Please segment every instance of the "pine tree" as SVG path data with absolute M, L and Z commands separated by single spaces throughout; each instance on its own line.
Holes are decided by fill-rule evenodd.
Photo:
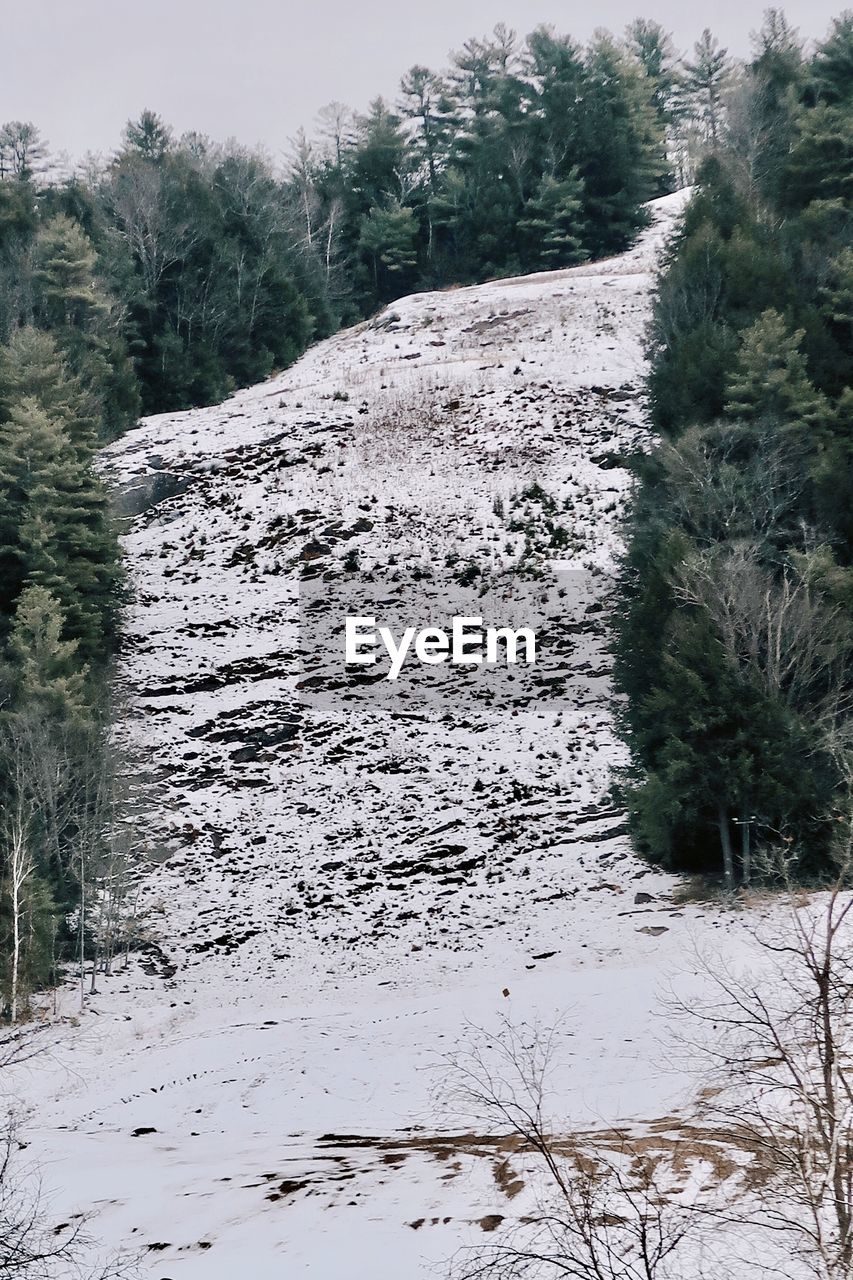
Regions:
M 833 322 L 849 329 L 851 343 L 853 347 L 853 245 L 843 249 L 828 265 L 829 283 L 822 289 L 823 307 L 824 314 Z
M 455 123 L 455 108 L 445 79 L 423 66 L 415 65 L 401 80 L 401 116 L 413 123 L 415 131 L 410 145 L 413 154 L 411 167 L 417 175 L 416 185 L 410 197 L 415 208 L 421 210 L 426 223 L 426 259 L 431 264 L 436 254 L 436 206 L 442 175 L 447 165 Z
M 682 229 L 666 256 L 655 302 L 650 385 L 656 421 L 679 441 L 643 463 L 629 548 L 625 559 L 617 657 L 617 684 L 626 697 L 621 721 L 634 758 L 629 800 L 640 844 L 652 856 L 682 867 L 724 866 L 729 883 L 737 877 L 737 835 L 749 829 L 770 847 L 784 839 L 785 855 L 810 876 L 833 867 L 832 835 L 843 778 L 825 746 L 828 737 L 843 734 L 844 694 L 850 683 L 850 589 L 853 554 L 853 392 L 853 278 L 849 211 L 853 188 L 853 20 L 842 18 L 811 60 L 805 62 L 799 41 L 778 10 L 770 10 L 755 40 L 755 54 L 727 95 L 725 129 L 720 128 L 722 53 L 706 35 L 692 71 L 693 107 L 715 152 L 704 159 Z M 821 582 L 812 579 L 816 541 L 833 548 L 819 551 Z
M 744 815 L 757 815 L 764 826 L 778 829 L 790 822 L 806 825 L 819 805 L 820 780 L 801 764 L 811 753 L 811 743 L 797 719 L 734 668 L 703 610 L 681 610 L 672 616 L 663 637 L 664 654 L 658 678 L 643 697 L 644 731 L 635 741 L 649 772 L 641 785 L 629 790 L 629 802 L 641 846 L 655 860 L 670 866 L 714 864 L 723 872 L 727 888 L 734 888 L 738 877 L 735 824 Z
M 527 112 L 532 90 L 523 76 L 516 34 L 499 23 L 489 39 L 468 41 L 453 57 L 450 76 L 457 108 L 457 126 L 452 146 L 447 185 L 455 207 L 453 217 L 453 239 L 458 252 L 455 277 L 467 279 L 518 271 L 521 265 L 518 254 L 518 218 L 538 176 L 533 169 Z
M 70 371 L 52 335 L 28 325 L 15 331 L 6 347 L 0 349 L 0 418 L 7 417 L 15 405 L 28 398 L 35 399 L 47 416 L 62 423 L 71 438 L 78 446 L 84 459 L 88 460 L 96 446 L 96 407 L 91 396 L 84 391 L 76 375 Z
M 107 309 L 107 304 L 97 286 L 95 278 L 96 254 L 91 242 L 78 223 L 64 214 L 58 214 L 39 229 L 34 246 L 34 287 L 37 315 L 45 326 L 53 329 L 90 327 L 96 317 Z
M 7 648 L 14 666 L 16 690 L 16 708 L 30 716 L 74 720 L 85 718 L 87 711 L 86 686 L 86 668 L 80 663 L 77 640 L 62 638 L 66 628 L 66 620 L 59 600 L 41 584 L 25 587 L 19 598 Z
M 585 185 L 585 210 L 591 248 L 594 254 L 623 250 L 648 217 L 641 205 L 659 192 L 668 170 L 663 129 L 652 102 L 653 86 L 640 65 L 606 33 L 598 35 L 588 48 L 585 63 L 584 101 L 579 124 L 580 144 L 579 170 Z
M 826 400 L 811 384 L 800 347 L 804 334 L 803 330 L 790 332 L 783 317 L 773 309 L 769 309 L 743 334 L 736 369 L 728 382 L 726 412 L 747 421 L 765 417 L 783 424 L 816 426 L 824 422 L 828 411 Z
M 358 247 L 360 253 L 371 265 L 374 287 L 379 300 L 395 295 L 399 288 L 399 282 L 409 276 L 417 263 L 417 241 L 418 229 L 412 209 L 394 203 L 386 208 L 374 207 L 362 221 Z
M 137 154 L 146 160 L 154 162 L 161 161 L 172 147 L 172 135 L 171 130 L 158 114 L 146 108 L 135 121 L 128 121 L 124 131 L 123 139 L 125 151 Z
M 120 329 L 121 320 L 99 277 L 98 258 L 91 240 L 76 220 L 60 213 L 43 224 L 36 237 L 33 252 L 33 288 L 35 321 L 40 328 L 50 331 L 89 402 L 88 409 L 78 417 L 91 416 L 99 437 L 112 436 L 136 419 L 140 405 L 134 374 Z
M 48 416 L 35 399 L 29 398 L 13 408 L 6 422 L 0 425 L 0 580 L 4 586 L 0 607 L 7 614 L 14 612 L 19 594 L 29 583 L 48 587 L 57 595 L 66 614 L 69 638 L 79 641 L 83 658 L 105 658 L 106 638 L 113 628 L 117 574 L 117 546 L 110 521 L 106 495 L 61 422 Z
M 407 148 L 399 117 L 381 97 L 371 102 L 368 114 L 357 118 L 357 140 L 349 161 L 351 190 L 359 208 L 366 213 L 370 208 L 387 200 L 399 200 L 402 194 L 401 179 L 407 168 Z
M 451 78 L 460 106 L 470 111 L 476 119 L 494 114 L 506 114 L 507 96 L 516 97 L 519 84 L 518 72 L 520 68 L 516 33 L 501 23 L 494 28 L 491 38 L 467 40 L 461 50 L 452 55 Z
M 519 228 L 528 241 L 526 260 L 529 265 L 549 269 L 573 265 L 585 260 L 589 255 L 584 246 L 585 226 L 583 216 L 583 182 L 576 169 L 562 180 L 546 175 L 540 183 L 535 195 L 525 204 L 524 215 L 519 222 Z
M 529 122 L 535 138 L 544 170 L 559 178 L 566 176 L 579 161 L 582 135 L 581 120 L 584 108 L 585 72 L 582 50 L 569 38 L 556 35 L 550 28 L 538 27 L 528 39 L 525 63 L 525 77 L 530 83 L 533 94 L 533 106 Z
M 453 107 L 449 87 L 442 77 L 423 66 L 417 64 L 409 70 L 401 81 L 401 115 L 415 123 L 417 128 L 416 145 L 426 171 L 428 190 L 434 196 L 438 188 L 439 176 L 447 158 L 453 123 Z
M 0 178 L 13 177 L 22 182 L 28 182 L 42 170 L 47 152 L 47 147 L 41 136 L 39 129 L 30 122 L 10 121 L 0 126 Z
M 752 35 L 753 56 L 728 107 L 729 149 L 742 155 L 745 172 L 754 177 L 757 187 L 765 199 L 778 200 L 780 182 L 784 181 L 785 165 L 794 140 L 798 95 L 804 74 L 802 44 L 796 31 L 790 27 L 781 10 L 771 9 L 766 12 L 762 27 Z
M 853 114 L 847 105 L 834 105 L 822 102 L 815 107 L 802 113 L 797 122 L 797 132 L 785 165 L 780 186 L 782 198 L 789 209 L 801 210 L 813 201 L 838 201 L 847 207 L 853 199 Z
M 853 12 L 848 10 L 833 21 L 829 36 L 818 47 L 811 66 L 811 92 L 814 100 L 834 105 L 849 104 L 853 98 Z
M 666 127 L 672 120 L 676 95 L 680 80 L 677 68 L 675 50 L 671 34 L 666 32 L 659 23 L 638 17 L 628 26 L 626 34 L 628 48 L 642 66 L 652 86 L 652 95 L 651 99 L 662 125 Z
M 694 48 L 694 61 L 685 63 L 683 88 L 684 94 L 694 117 L 701 126 L 706 140 L 715 146 L 718 142 L 722 117 L 722 102 L 724 90 L 731 72 L 731 63 L 728 53 L 706 27 Z
M 778 92 L 783 91 L 797 79 L 802 65 L 802 43 L 796 30 L 791 28 L 782 10 L 771 8 L 766 11 L 761 28 L 752 35 L 753 47 L 753 57 L 750 65 L 752 70 L 759 75 L 765 84 L 772 83 Z

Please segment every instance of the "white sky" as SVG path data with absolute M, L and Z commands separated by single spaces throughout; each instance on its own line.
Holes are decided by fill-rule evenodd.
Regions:
M 108 151 L 115 147 L 126 119 L 148 106 L 162 114 L 179 132 L 193 128 L 222 140 L 232 135 L 247 144 L 262 143 L 277 157 L 288 151 L 288 140 L 302 124 L 310 131 L 319 108 L 334 98 L 362 110 L 377 93 L 394 98 L 401 74 L 415 62 L 443 68 L 448 50 L 504 21 L 524 34 L 543 22 L 583 39 L 601 25 L 618 32 L 638 13 L 661 22 L 686 49 L 707 24 L 732 53 L 745 53 L 766 6 L 763 0 L 721 0 L 701 6 L 680 0 L 401 0 L 117 0 L 30 0 L 27 6 L 2 0 L 4 10 L 0 120 L 23 119 L 37 123 L 54 151 L 66 150 L 75 158 L 88 150 Z M 821 37 L 846 0 L 796 0 L 786 6 L 787 17 L 808 38 Z

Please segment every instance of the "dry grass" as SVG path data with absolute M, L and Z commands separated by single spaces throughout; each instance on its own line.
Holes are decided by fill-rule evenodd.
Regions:
M 720 1185 L 750 1168 L 750 1180 L 762 1180 L 760 1152 L 753 1132 L 746 1127 L 704 1127 L 668 1116 L 647 1124 L 645 1133 L 632 1133 L 624 1129 L 590 1130 L 552 1137 L 552 1153 L 580 1169 L 594 1167 L 595 1153 L 648 1164 L 666 1169 L 672 1174 L 686 1180 L 699 1162 L 711 1170 Z M 323 1149 L 333 1147 L 351 1152 L 359 1150 L 371 1159 L 378 1155 L 382 1163 L 398 1167 L 414 1155 L 428 1155 L 442 1164 L 453 1161 L 459 1170 L 459 1156 L 491 1160 L 495 1182 L 509 1200 L 521 1193 L 525 1183 L 512 1164 L 513 1158 L 530 1156 L 533 1149 L 517 1135 L 492 1135 L 471 1132 L 452 1134 L 412 1133 L 398 1138 L 327 1134 L 319 1142 Z

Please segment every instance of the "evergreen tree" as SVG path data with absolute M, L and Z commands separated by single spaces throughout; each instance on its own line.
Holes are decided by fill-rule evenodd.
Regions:
M 124 151 L 136 154 L 148 161 L 157 162 L 163 159 L 172 146 L 172 132 L 159 115 L 149 109 L 144 109 L 136 121 L 128 121 L 123 134 Z
M 89 402 L 84 415 L 94 420 L 96 433 L 102 437 L 113 435 L 137 419 L 139 405 L 138 392 L 114 305 L 98 277 L 98 258 L 91 240 L 77 221 L 60 212 L 45 222 L 36 235 L 33 248 L 33 306 L 36 325 L 51 333 Z
M 529 242 L 524 255 L 527 265 L 549 269 L 573 265 L 585 260 L 589 255 L 584 246 L 586 228 L 583 219 L 583 183 L 576 170 L 561 180 L 547 175 L 542 179 L 536 192 L 526 203 L 518 227 Z
M 95 275 L 96 254 L 90 240 L 79 225 L 66 215 L 58 214 L 40 229 L 34 243 L 34 286 L 37 315 L 45 327 L 56 329 L 68 328 L 85 329 L 90 327 L 97 316 L 106 310 L 106 303 L 96 286 Z
M 0 575 L 3 584 L 2 611 L 11 615 L 22 589 L 29 584 L 44 586 L 57 596 L 66 614 L 68 637 L 79 642 L 83 659 L 103 658 L 114 623 L 117 548 L 109 517 L 107 500 L 101 484 L 92 474 L 61 421 L 48 417 L 37 401 L 31 397 L 16 405 L 0 428 Z
M 402 194 L 402 179 L 408 168 L 407 148 L 399 117 L 381 97 L 371 103 L 367 114 L 356 119 L 356 141 L 349 158 L 349 175 L 352 197 L 362 212 L 367 213 L 374 206 L 388 200 L 399 200 Z
M 487 40 L 469 40 L 453 57 L 450 75 L 457 106 L 458 124 L 451 151 L 451 172 L 448 176 L 453 199 L 452 237 L 460 258 L 456 273 L 464 278 L 479 278 L 519 271 L 518 222 L 524 203 L 533 190 L 532 154 L 525 123 L 530 90 L 523 77 L 515 33 L 500 24 Z
M 829 321 L 843 327 L 847 332 L 851 340 L 850 345 L 853 346 L 853 246 L 848 246 L 828 263 L 828 283 L 822 288 L 823 311 Z
M 815 426 L 825 421 L 828 409 L 825 398 L 817 392 L 809 379 L 804 359 L 800 351 L 804 330 L 789 332 L 782 315 L 770 308 L 743 334 L 736 368 L 729 381 L 726 409 L 729 414 L 748 420 L 765 417 L 789 426 L 800 424 Z
M 770 10 L 755 40 L 755 55 L 728 99 L 725 131 L 716 126 L 716 152 L 704 161 L 680 233 L 667 253 L 654 306 L 650 385 L 656 421 L 676 442 L 644 462 L 625 566 L 617 652 L 618 687 L 627 695 L 622 725 L 633 759 L 628 796 L 638 841 L 649 855 L 677 866 L 725 867 L 729 883 L 738 875 L 737 835 L 748 828 L 769 844 L 785 839 L 785 854 L 806 875 L 825 869 L 831 857 L 834 793 L 842 781 L 825 742 L 846 732 L 842 719 L 851 682 L 849 623 L 853 527 L 853 392 L 853 296 L 849 208 L 853 167 L 848 60 L 852 26 L 842 18 L 810 61 L 779 11 Z M 694 79 L 693 91 L 714 81 L 714 48 L 705 40 L 707 75 Z
M 455 109 L 446 80 L 424 66 L 416 65 L 401 80 L 401 116 L 411 122 L 415 130 L 411 145 L 412 168 L 418 178 L 411 197 L 414 209 L 421 209 L 426 225 L 426 258 L 428 264 L 433 265 L 438 249 L 436 242 L 436 207 L 442 178 L 448 162 L 455 118 Z
M 648 728 L 640 741 L 650 767 L 646 779 L 628 793 L 641 847 L 655 860 L 669 866 L 714 867 L 723 873 L 727 887 L 733 888 L 745 868 L 737 868 L 736 823 L 746 817 L 765 826 L 804 834 L 813 827 L 813 814 L 828 797 L 822 791 L 823 780 L 803 770 L 799 762 L 812 750 L 807 733 L 782 705 L 767 697 L 738 673 L 724 651 L 706 615 L 701 610 L 674 613 L 668 626 L 659 678 L 644 695 L 644 711 Z
M 8 652 L 13 665 L 17 708 L 32 716 L 63 720 L 79 720 L 87 715 L 86 668 L 80 665 L 77 640 L 63 639 L 66 622 L 60 602 L 43 586 L 33 585 L 25 588 L 19 597 L 8 644 Z
M 706 139 L 714 147 L 719 139 L 722 117 L 722 102 L 724 90 L 731 72 L 731 61 L 725 48 L 721 48 L 718 42 L 707 27 L 694 46 L 694 61 L 685 63 L 683 87 L 684 94 L 694 118 L 701 126 Z
M 628 25 L 626 39 L 629 50 L 642 66 L 652 87 L 651 100 L 662 126 L 666 127 L 672 122 L 680 79 L 672 36 L 658 23 L 647 19 L 639 18 Z
M 416 164 L 424 166 L 429 196 L 434 196 L 438 189 L 440 175 L 447 159 L 453 124 L 453 106 L 449 87 L 441 76 L 420 65 L 416 65 L 409 70 L 401 81 L 401 115 L 416 125 L 415 141 L 417 152 Z
M 69 436 L 78 446 L 84 460 L 88 461 L 96 445 L 96 423 L 92 398 L 85 392 L 76 376 L 68 368 L 52 335 L 29 325 L 15 331 L 6 347 L 0 349 L 0 417 L 8 417 L 13 407 L 26 399 L 34 399 L 49 418 L 62 423 Z
M 797 81 L 802 67 L 803 49 L 797 31 L 791 28 L 782 10 L 771 8 L 766 11 L 761 28 L 753 36 L 753 58 L 750 65 L 752 70 L 760 75 L 765 84 L 772 84 L 779 94 Z
M 729 148 L 738 145 L 737 129 L 742 133 L 749 164 L 754 167 L 757 182 L 765 196 L 777 200 L 784 174 L 786 160 L 795 139 L 797 95 L 803 79 L 803 48 L 797 32 L 791 28 L 781 10 L 769 9 L 759 31 L 753 34 L 754 53 L 740 90 L 746 118 L 742 120 L 729 116 Z
M 584 109 L 586 74 L 581 48 L 568 37 L 558 36 L 549 28 L 539 27 L 528 37 L 525 61 L 525 77 L 531 84 L 533 100 L 530 122 L 544 171 L 558 178 L 566 176 L 580 162 L 583 132 L 581 122 Z
M 821 102 L 815 108 L 802 112 L 796 122 L 796 135 L 784 168 L 780 185 L 784 202 L 790 210 L 802 210 L 812 201 L 837 201 L 847 207 L 853 199 L 853 114 L 846 105 L 836 106 Z
M 580 173 L 584 181 L 586 217 L 593 254 L 623 250 L 647 217 L 641 205 L 660 191 L 668 170 L 663 129 L 652 102 L 654 87 L 639 64 L 607 34 L 602 34 L 592 41 L 586 56 L 585 97 L 580 125 L 582 154 Z
M 810 100 L 837 106 L 850 103 L 853 98 L 853 12 L 847 11 L 833 21 L 830 33 L 826 40 L 819 45 L 811 65 L 810 88 Z
M 359 242 L 359 252 L 370 265 L 374 290 L 379 301 L 399 295 L 401 282 L 410 277 L 417 262 L 417 240 L 418 230 L 412 209 L 393 202 L 388 208 L 374 207 L 362 221 Z
M 10 121 L 0 126 L 0 180 L 7 177 L 12 177 L 22 182 L 29 182 L 43 169 L 47 151 L 47 147 L 41 136 L 39 129 L 30 122 Z

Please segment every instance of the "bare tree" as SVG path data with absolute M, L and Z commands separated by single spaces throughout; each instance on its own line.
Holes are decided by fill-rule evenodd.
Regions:
M 17 714 L 7 717 L 0 739 L 0 759 L 5 787 L 0 826 L 0 849 L 4 870 L 3 889 L 8 898 L 11 929 L 9 965 L 9 999 L 10 1021 L 16 1022 L 28 1001 L 27 959 L 34 937 L 34 913 L 38 906 L 36 889 L 39 872 L 49 864 L 58 877 L 63 869 L 63 841 L 76 816 L 73 801 L 73 768 L 68 726 L 48 722 L 40 715 Z
M 670 507 L 679 524 L 701 545 L 740 538 L 762 541 L 784 534 L 789 542 L 802 546 L 814 536 L 795 523 L 805 485 L 805 464 L 801 447 L 769 426 L 751 432 L 747 449 L 742 430 L 737 424 L 719 423 L 713 429 L 689 428 L 677 442 L 664 445 L 660 455 L 667 474 Z
M 200 230 L 192 228 L 185 219 L 176 218 L 169 204 L 168 187 L 164 169 L 141 156 L 130 156 L 124 158 L 114 171 L 108 189 L 108 195 L 120 234 L 139 264 L 146 293 L 153 297 L 165 272 L 186 257 L 193 243 L 199 238 Z
M 322 195 L 318 185 L 318 159 L 304 132 L 300 131 L 293 141 L 288 173 L 288 179 L 295 245 L 299 250 L 320 265 L 329 297 L 344 296 L 348 290 L 340 258 L 340 241 L 344 218 L 344 202 L 341 194 Z
M 318 115 L 320 134 L 327 146 L 330 160 L 340 170 L 346 151 L 352 146 L 354 137 L 354 116 L 351 109 L 339 101 L 332 101 L 321 109 Z
M 37 1168 L 22 1161 L 21 1154 L 27 1145 L 19 1140 L 16 1126 L 10 1117 L 0 1135 L 0 1280 L 113 1280 L 136 1273 L 135 1259 L 130 1256 L 93 1260 L 92 1244 L 85 1232 L 85 1219 L 78 1215 L 69 1223 L 51 1224 Z
M 574 1280 L 675 1280 L 680 1274 L 680 1250 L 699 1223 L 697 1217 L 675 1192 L 664 1162 L 633 1147 L 624 1135 L 603 1133 L 595 1143 L 556 1136 L 546 1115 L 546 1086 L 557 1033 L 504 1020 L 496 1035 L 477 1030 L 474 1043 L 450 1058 L 443 1072 L 442 1091 L 458 1111 L 486 1126 L 490 1138 L 515 1138 L 519 1155 L 534 1155 L 541 1175 L 534 1206 L 525 1205 L 524 1218 L 485 1245 L 461 1251 L 452 1267 L 458 1280 L 494 1277 L 504 1280 L 546 1280 L 550 1277 L 570 1277 Z
M 762 212 L 762 183 L 766 176 L 767 157 L 773 141 L 773 132 L 761 99 L 760 87 L 754 74 L 744 70 L 725 95 L 724 108 L 726 123 L 727 158 L 728 168 L 738 188 L 745 195 L 756 215 Z
M 33 804 L 27 771 L 27 756 L 19 739 L 9 734 L 3 753 L 4 773 L 9 793 L 3 809 L 2 822 L 2 839 L 5 867 L 6 891 L 9 901 L 12 935 L 10 963 L 9 992 L 10 1021 L 14 1024 L 18 1021 L 20 1002 L 23 935 L 27 903 L 27 892 L 36 870 L 32 839 Z
M 799 520 L 806 469 L 799 443 L 783 437 L 769 423 L 747 433 L 739 423 L 720 423 L 687 431 L 679 441 L 660 450 L 671 516 L 686 535 L 684 552 L 669 576 L 676 603 L 708 618 L 733 671 L 741 674 L 745 688 L 766 694 L 766 706 L 778 709 L 777 732 L 786 723 L 795 728 L 803 748 L 825 763 L 827 741 L 851 714 L 853 624 L 833 593 L 834 559 L 817 531 Z M 740 827 L 743 881 L 750 882 L 753 861 L 751 839 L 754 829 L 776 839 L 769 826 L 783 826 L 777 805 L 771 825 L 764 814 L 751 812 L 761 792 L 758 775 L 731 787 L 737 796 L 738 817 L 730 817 L 729 795 L 718 796 L 718 821 L 727 888 L 735 888 L 735 861 L 730 824 Z
M 315 180 L 315 163 L 312 145 L 301 128 L 292 142 L 292 155 L 290 163 L 290 179 L 297 197 L 304 229 L 304 242 L 309 247 L 313 247 L 316 233 L 321 217 L 322 203 Z
M 853 862 L 851 808 L 839 815 L 837 857 L 840 876 L 831 891 L 814 903 L 792 891 L 786 920 L 769 933 L 756 936 L 761 964 L 754 973 L 732 973 L 717 959 L 702 962 L 713 995 L 704 1003 L 677 1008 L 687 1024 L 704 1028 L 693 1042 L 704 1084 L 702 1110 L 709 1122 L 727 1127 L 754 1156 L 748 1186 L 728 1220 L 759 1240 L 769 1268 L 771 1257 L 794 1259 L 794 1274 L 813 1275 L 823 1280 L 847 1280 L 853 1271 L 853 1076 L 850 1053 L 853 1038 L 853 895 L 845 888 Z M 779 1273 L 791 1274 L 786 1260 Z
M 723 544 L 692 552 L 675 571 L 677 597 L 683 603 L 701 606 L 712 620 L 728 655 L 739 669 L 754 676 L 768 695 L 777 698 L 822 731 L 828 732 L 850 712 L 850 663 L 853 652 L 853 631 L 845 609 L 826 601 L 811 579 L 808 555 L 776 572 L 761 564 L 757 547 L 750 543 Z
M 39 716 L 18 713 L 8 727 L 8 734 L 21 761 L 20 780 L 31 794 L 33 807 L 38 818 L 40 854 L 43 862 L 52 866 L 54 874 L 61 878 L 63 871 L 63 852 L 69 831 L 76 820 L 74 788 L 75 762 L 74 725 L 50 722 Z
M 146 864 L 147 843 L 142 827 L 147 797 L 136 759 L 126 746 L 112 739 L 91 752 L 79 782 L 79 801 L 72 844 L 73 857 L 80 888 L 80 899 L 77 911 L 78 967 L 81 1009 L 85 1009 L 87 990 L 87 956 L 89 961 L 88 992 L 94 995 L 98 973 L 110 976 L 117 954 L 128 954 L 138 921 L 139 886 Z

